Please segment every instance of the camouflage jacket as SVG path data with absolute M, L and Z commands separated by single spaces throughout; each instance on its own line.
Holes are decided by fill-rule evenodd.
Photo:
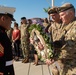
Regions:
M 62 28 L 60 36 L 61 36 L 62 43 L 63 42 L 65 42 L 65 43 L 62 48 L 60 53 L 60 57 L 59 58 L 71 59 L 75 59 L 76 57 L 76 20 L 75 20 L 71 22 L 67 25 Z M 62 40 L 63 36 L 64 38 L 64 40 Z

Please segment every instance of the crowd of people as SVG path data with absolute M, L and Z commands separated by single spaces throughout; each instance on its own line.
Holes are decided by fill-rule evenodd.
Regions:
M 76 75 L 76 34 L 76 22 L 75 11 L 75 7 L 70 3 L 66 3 L 59 7 L 53 7 L 48 10 L 48 15 L 53 19 L 49 20 L 47 19 L 49 18 L 45 18 L 42 25 L 40 25 L 45 33 L 50 35 L 51 41 L 51 43 L 50 43 L 52 47 L 51 46 L 53 56 L 51 57 L 49 58 L 51 59 L 46 58 L 45 63 L 47 65 L 52 65 L 51 70 L 53 75 Z M 7 26 L 5 26 L 7 19 L 11 22 L 13 19 L 14 21 L 13 16 L 9 16 L 9 14 L 4 14 L 0 13 L 0 44 L 0 75 L 14 75 L 13 64 L 7 64 L 9 60 L 12 60 L 12 52 L 13 54 L 13 58 L 15 61 L 19 61 L 20 58 L 22 58 L 22 63 L 28 63 L 30 59 L 33 60 L 35 65 L 38 65 L 38 59 L 39 61 L 38 54 L 38 53 L 36 49 L 35 48 L 36 45 L 35 45 L 37 42 L 39 50 L 44 50 L 45 47 L 44 46 L 40 41 L 41 40 L 37 38 L 39 37 L 33 38 L 31 40 L 30 36 L 29 27 L 33 24 L 31 19 L 27 19 L 26 17 L 21 17 L 21 24 L 19 25 L 15 20 L 14 25 L 14 27 L 12 28 L 8 27 L 7 28 L 8 24 L 7 22 Z M 34 37 L 35 35 L 37 33 L 34 33 Z M 8 45 L 7 49 L 6 46 L 6 45 Z M 7 12 L 9 13 L 8 10 Z M 4 21 L 5 19 L 5 23 Z M 10 23 L 9 25 L 11 25 Z M 5 32 L 6 29 L 6 33 Z M 7 35 L 5 34 L 7 33 Z M 8 55 L 9 53 L 9 57 Z M 5 63 L 6 65 L 4 65 Z M 7 68 L 8 66 L 8 70 Z M 10 68 L 11 66 L 11 70 Z M 36 41 L 33 41 L 34 40 Z

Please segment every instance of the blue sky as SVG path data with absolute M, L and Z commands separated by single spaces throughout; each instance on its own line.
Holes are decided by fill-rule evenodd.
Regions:
M 28 19 L 31 18 L 38 17 L 43 18 L 47 17 L 47 13 L 44 12 L 43 8 L 48 8 L 50 6 L 51 8 L 51 0 L 0 0 L 0 5 L 9 6 L 11 7 L 15 7 L 16 8 L 16 12 L 14 13 L 14 17 L 18 23 L 19 25 L 20 23 L 20 18 L 24 16 Z M 56 6 L 60 6 L 64 3 L 68 2 L 72 3 L 76 8 L 76 0 L 54 0 L 54 5 Z

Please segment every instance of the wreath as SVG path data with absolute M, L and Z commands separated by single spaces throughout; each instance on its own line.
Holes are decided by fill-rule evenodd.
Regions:
M 31 38 L 33 38 L 34 39 L 36 43 L 34 44 L 32 45 L 34 45 L 39 57 L 42 61 L 46 61 L 44 60 L 48 58 L 49 60 L 52 56 L 53 58 L 53 52 L 51 46 L 51 39 L 49 34 L 45 32 L 45 30 L 41 25 L 34 24 L 30 25 L 29 29 L 30 37 Z M 39 42 L 40 41 L 44 48 L 43 47 L 41 51 L 40 48 L 37 46 L 38 42 L 37 43 L 38 40 L 39 38 Z M 41 45 L 41 47 L 42 47 L 42 46 Z

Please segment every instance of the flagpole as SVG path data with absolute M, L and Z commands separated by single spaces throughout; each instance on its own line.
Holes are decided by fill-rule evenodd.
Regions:
M 54 7 L 54 0 L 52 0 L 52 7 Z

